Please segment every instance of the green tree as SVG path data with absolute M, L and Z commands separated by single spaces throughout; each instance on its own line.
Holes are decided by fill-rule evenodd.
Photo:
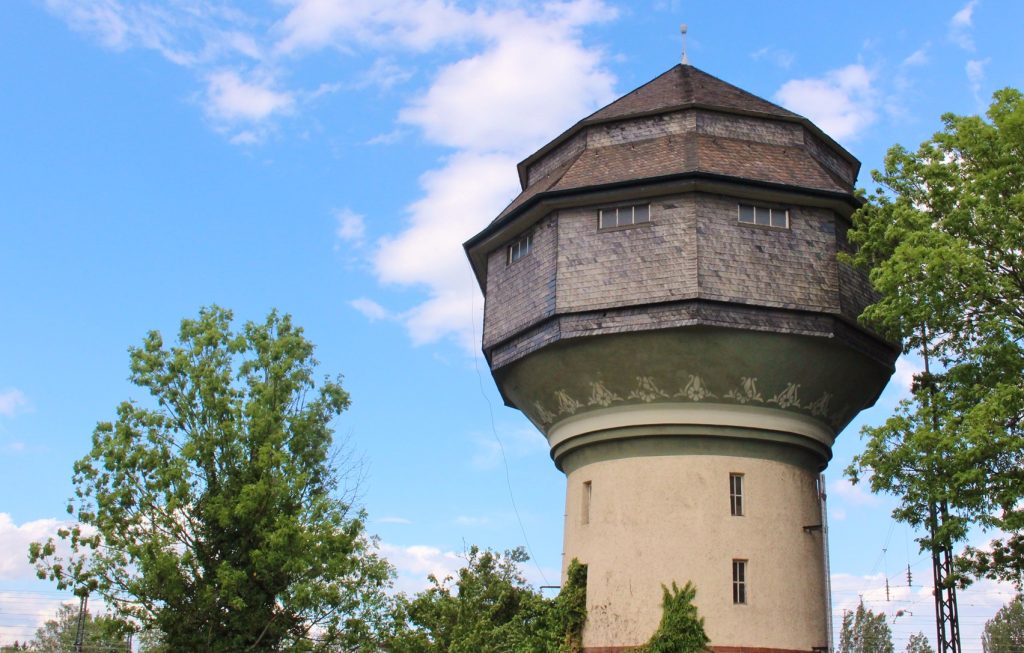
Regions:
M 837 653 L 894 653 L 894 646 L 892 640 L 892 634 L 884 613 L 877 614 L 860 603 L 854 611 L 844 611 Z
M 339 478 L 332 464 L 332 420 L 350 404 L 339 378 L 315 382 L 314 347 L 288 317 L 272 312 L 263 323 L 248 322 L 236 333 L 230 311 L 214 307 L 201 310 L 197 319 L 182 320 L 177 344 L 166 348 L 159 332 L 150 332 L 141 346 L 130 348 L 130 381 L 149 392 L 148 403 L 128 401 L 118 405 L 116 421 L 99 423 L 93 434 L 92 451 L 74 465 L 75 495 L 68 506 L 78 523 L 58 533 L 72 551 L 67 557 L 58 555 L 54 540 L 32 544 L 30 553 L 40 576 L 54 580 L 60 588 L 99 592 L 119 617 L 138 621 L 141 629 L 157 632 L 168 649 L 177 651 L 376 650 L 375 632 L 387 609 L 391 570 L 364 532 L 364 516 L 339 496 Z
M 863 319 L 887 335 L 903 340 L 905 351 L 916 351 L 926 360 L 925 372 L 916 376 L 913 394 L 883 426 L 864 430 L 868 443 L 847 471 L 854 480 L 869 475 L 872 490 L 892 493 L 902 501 L 894 516 L 909 523 L 928 526 L 931 536 L 920 539 L 922 547 L 948 552 L 973 524 L 1001 529 L 1010 535 L 992 542 L 991 552 L 971 550 L 959 561 L 961 571 L 1021 583 L 1024 546 L 1024 402 L 1024 264 L 1024 96 L 1013 88 L 997 92 L 985 118 L 944 114 L 943 129 L 912 153 L 896 145 L 887 152 L 884 171 L 872 173 L 880 187 L 855 217 L 849 237 L 858 250 L 848 259 L 867 270 L 882 299 L 866 310 Z
M 466 565 L 459 569 L 456 576 L 439 579 L 433 575 L 429 576 L 430 587 L 408 603 L 408 618 L 414 629 L 406 634 L 398 650 L 421 653 L 492 653 L 518 651 L 547 651 L 548 610 L 544 597 L 529 588 L 518 566 L 529 558 L 522 548 L 506 551 L 504 555 L 491 551 L 481 551 L 475 546 L 468 551 Z
M 48 653 L 70 652 L 74 650 L 77 635 L 79 608 L 70 604 L 62 604 L 58 609 L 54 619 L 48 620 L 37 630 L 30 650 Z M 126 622 L 109 615 L 93 615 L 87 610 L 84 616 L 83 628 L 84 634 L 83 649 L 86 653 L 124 651 L 131 628 Z
M 670 588 L 663 586 L 663 615 L 658 628 L 649 641 L 644 646 L 634 649 L 634 653 L 697 653 L 708 650 L 707 646 L 710 641 L 704 629 L 704 619 L 699 616 L 696 606 L 692 602 L 696 595 L 696 588 L 689 581 L 681 590 L 674 581 Z
M 905 649 L 905 653 L 934 653 L 927 638 L 922 632 L 919 632 L 910 636 Z
M 1001 608 L 985 625 L 982 636 L 982 644 L 984 653 L 1020 653 L 1024 648 L 1024 603 L 1020 594 Z
M 520 565 L 529 558 L 521 547 L 502 554 L 474 547 L 468 551 L 466 563 L 454 576 L 440 579 L 433 575 L 429 577 L 430 587 L 402 606 L 407 625 L 391 642 L 388 650 L 401 653 L 578 653 L 581 649 L 581 637 L 586 608 L 586 567 L 573 560 L 568 570 L 566 584 L 556 599 L 547 599 L 530 587 L 523 578 Z

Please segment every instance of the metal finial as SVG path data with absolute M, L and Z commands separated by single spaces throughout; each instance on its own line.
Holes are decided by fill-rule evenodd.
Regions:
M 682 38 L 682 45 L 681 64 L 685 65 L 689 64 L 686 48 L 686 36 L 688 28 L 687 24 L 683 23 L 680 26 L 680 31 Z

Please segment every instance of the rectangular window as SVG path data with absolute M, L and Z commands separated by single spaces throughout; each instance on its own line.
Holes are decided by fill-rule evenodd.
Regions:
M 736 516 L 741 516 L 744 514 L 743 501 L 743 480 L 744 478 L 742 474 L 730 474 L 730 499 L 731 515 Z
M 592 487 L 592 481 L 585 481 L 583 484 L 581 522 L 584 525 L 589 524 L 590 518 Z
M 527 234 L 514 242 L 508 246 L 507 255 L 507 264 L 511 264 L 525 256 L 532 251 L 532 234 Z
M 740 223 L 779 228 L 789 228 L 789 213 L 787 209 L 772 207 L 758 206 L 746 204 L 738 204 L 738 218 Z
M 746 572 L 747 560 L 732 560 L 732 574 L 733 600 L 734 604 L 747 604 Z
M 639 205 L 632 205 L 599 209 L 599 229 L 609 229 L 619 227 L 623 227 L 650 222 L 650 204 L 641 204 Z

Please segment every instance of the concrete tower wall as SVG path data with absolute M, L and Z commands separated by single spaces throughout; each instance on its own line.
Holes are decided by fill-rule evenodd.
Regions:
M 662 584 L 693 582 L 697 589 L 696 605 L 706 618 L 706 630 L 715 648 L 748 647 L 807 651 L 827 644 L 821 532 L 810 528 L 821 523 L 815 473 L 782 449 L 725 443 L 693 435 L 614 443 L 584 450 L 566 459 L 567 485 L 564 559 L 576 558 L 589 565 L 585 642 L 603 652 L 643 643 L 657 627 L 661 614 Z M 746 604 L 733 603 L 732 560 L 746 560 Z M 744 475 L 744 516 L 730 514 L 730 474 Z M 589 509 L 585 497 L 585 484 L 589 484 Z

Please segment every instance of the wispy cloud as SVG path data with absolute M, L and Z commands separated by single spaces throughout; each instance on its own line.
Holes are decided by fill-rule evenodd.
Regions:
M 949 22 L 949 27 L 948 36 L 950 40 L 964 50 L 971 52 L 975 51 L 975 45 L 972 34 L 973 26 L 973 13 L 975 9 L 979 5 L 979 0 L 970 0 L 966 5 L 956 12 Z
M 990 58 L 979 60 L 969 60 L 965 66 L 965 70 L 969 85 L 976 102 L 980 108 L 984 108 L 984 99 L 982 96 L 982 86 L 985 79 L 985 67 L 990 62 Z
M 873 85 L 873 75 L 863 64 L 853 64 L 828 72 L 822 77 L 790 80 L 781 87 L 774 97 L 782 105 L 808 118 L 824 131 L 837 140 L 855 139 L 877 120 L 877 92 Z
M 782 69 L 789 69 L 794 62 L 796 57 L 792 52 L 772 46 L 767 46 L 751 53 L 750 57 L 756 61 L 764 60 L 769 62 Z
M 258 122 L 263 121 L 272 115 L 290 111 L 295 103 L 294 97 L 289 92 L 280 92 L 273 89 L 274 81 L 266 78 L 248 81 L 242 79 L 236 71 L 224 70 L 208 75 L 207 80 L 207 109 L 213 117 L 220 120 Z
M 405 525 L 409 525 L 413 523 L 411 520 L 402 517 L 392 516 L 384 516 L 373 520 L 377 523 L 388 524 Z
M 340 240 L 351 245 L 360 246 L 364 242 L 366 229 L 365 224 L 365 216 L 356 212 L 348 207 L 335 211 L 334 215 L 336 222 L 335 236 Z
M 502 455 L 508 460 L 515 460 L 534 455 L 545 456 L 548 449 L 545 439 L 533 428 L 517 428 L 503 431 L 499 436 L 500 441 L 492 434 L 479 434 L 473 438 L 476 449 L 470 460 L 471 466 L 479 470 L 492 470 L 499 467 L 502 463 Z
M 900 66 L 907 67 L 915 67 L 924 65 L 930 62 L 928 52 L 929 46 L 928 44 L 918 49 L 903 59 Z
M 367 318 L 372 321 L 391 319 L 395 317 L 390 311 L 373 300 L 366 298 L 359 298 L 350 301 L 349 305 Z
M 416 545 L 404 546 L 382 543 L 379 548 L 383 554 L 395 568 L 397 573 L 396 586 L 398 590 L 410 593 L 421 591 L 429 586 L 428 576 L 432 574 L 440 580 L 455 573 L 464 561 L 457 553 L 426 545 Z
M 27 397 L 22 391 L 16 388 L 9 388 L 4 390 L 0 391 L 0 416 L 11 417 L 27 408 L 29 404 Z
M 874 494 L 872 494 L 868 488 L 868 479 L 863 479 L 858 484 L 854 484 L 846 478 L 840 478 L 830 482 L 830 490 L 833 495 L 839 497 L 848 506 L 873 506 L 881 503 L 881 498 Z

